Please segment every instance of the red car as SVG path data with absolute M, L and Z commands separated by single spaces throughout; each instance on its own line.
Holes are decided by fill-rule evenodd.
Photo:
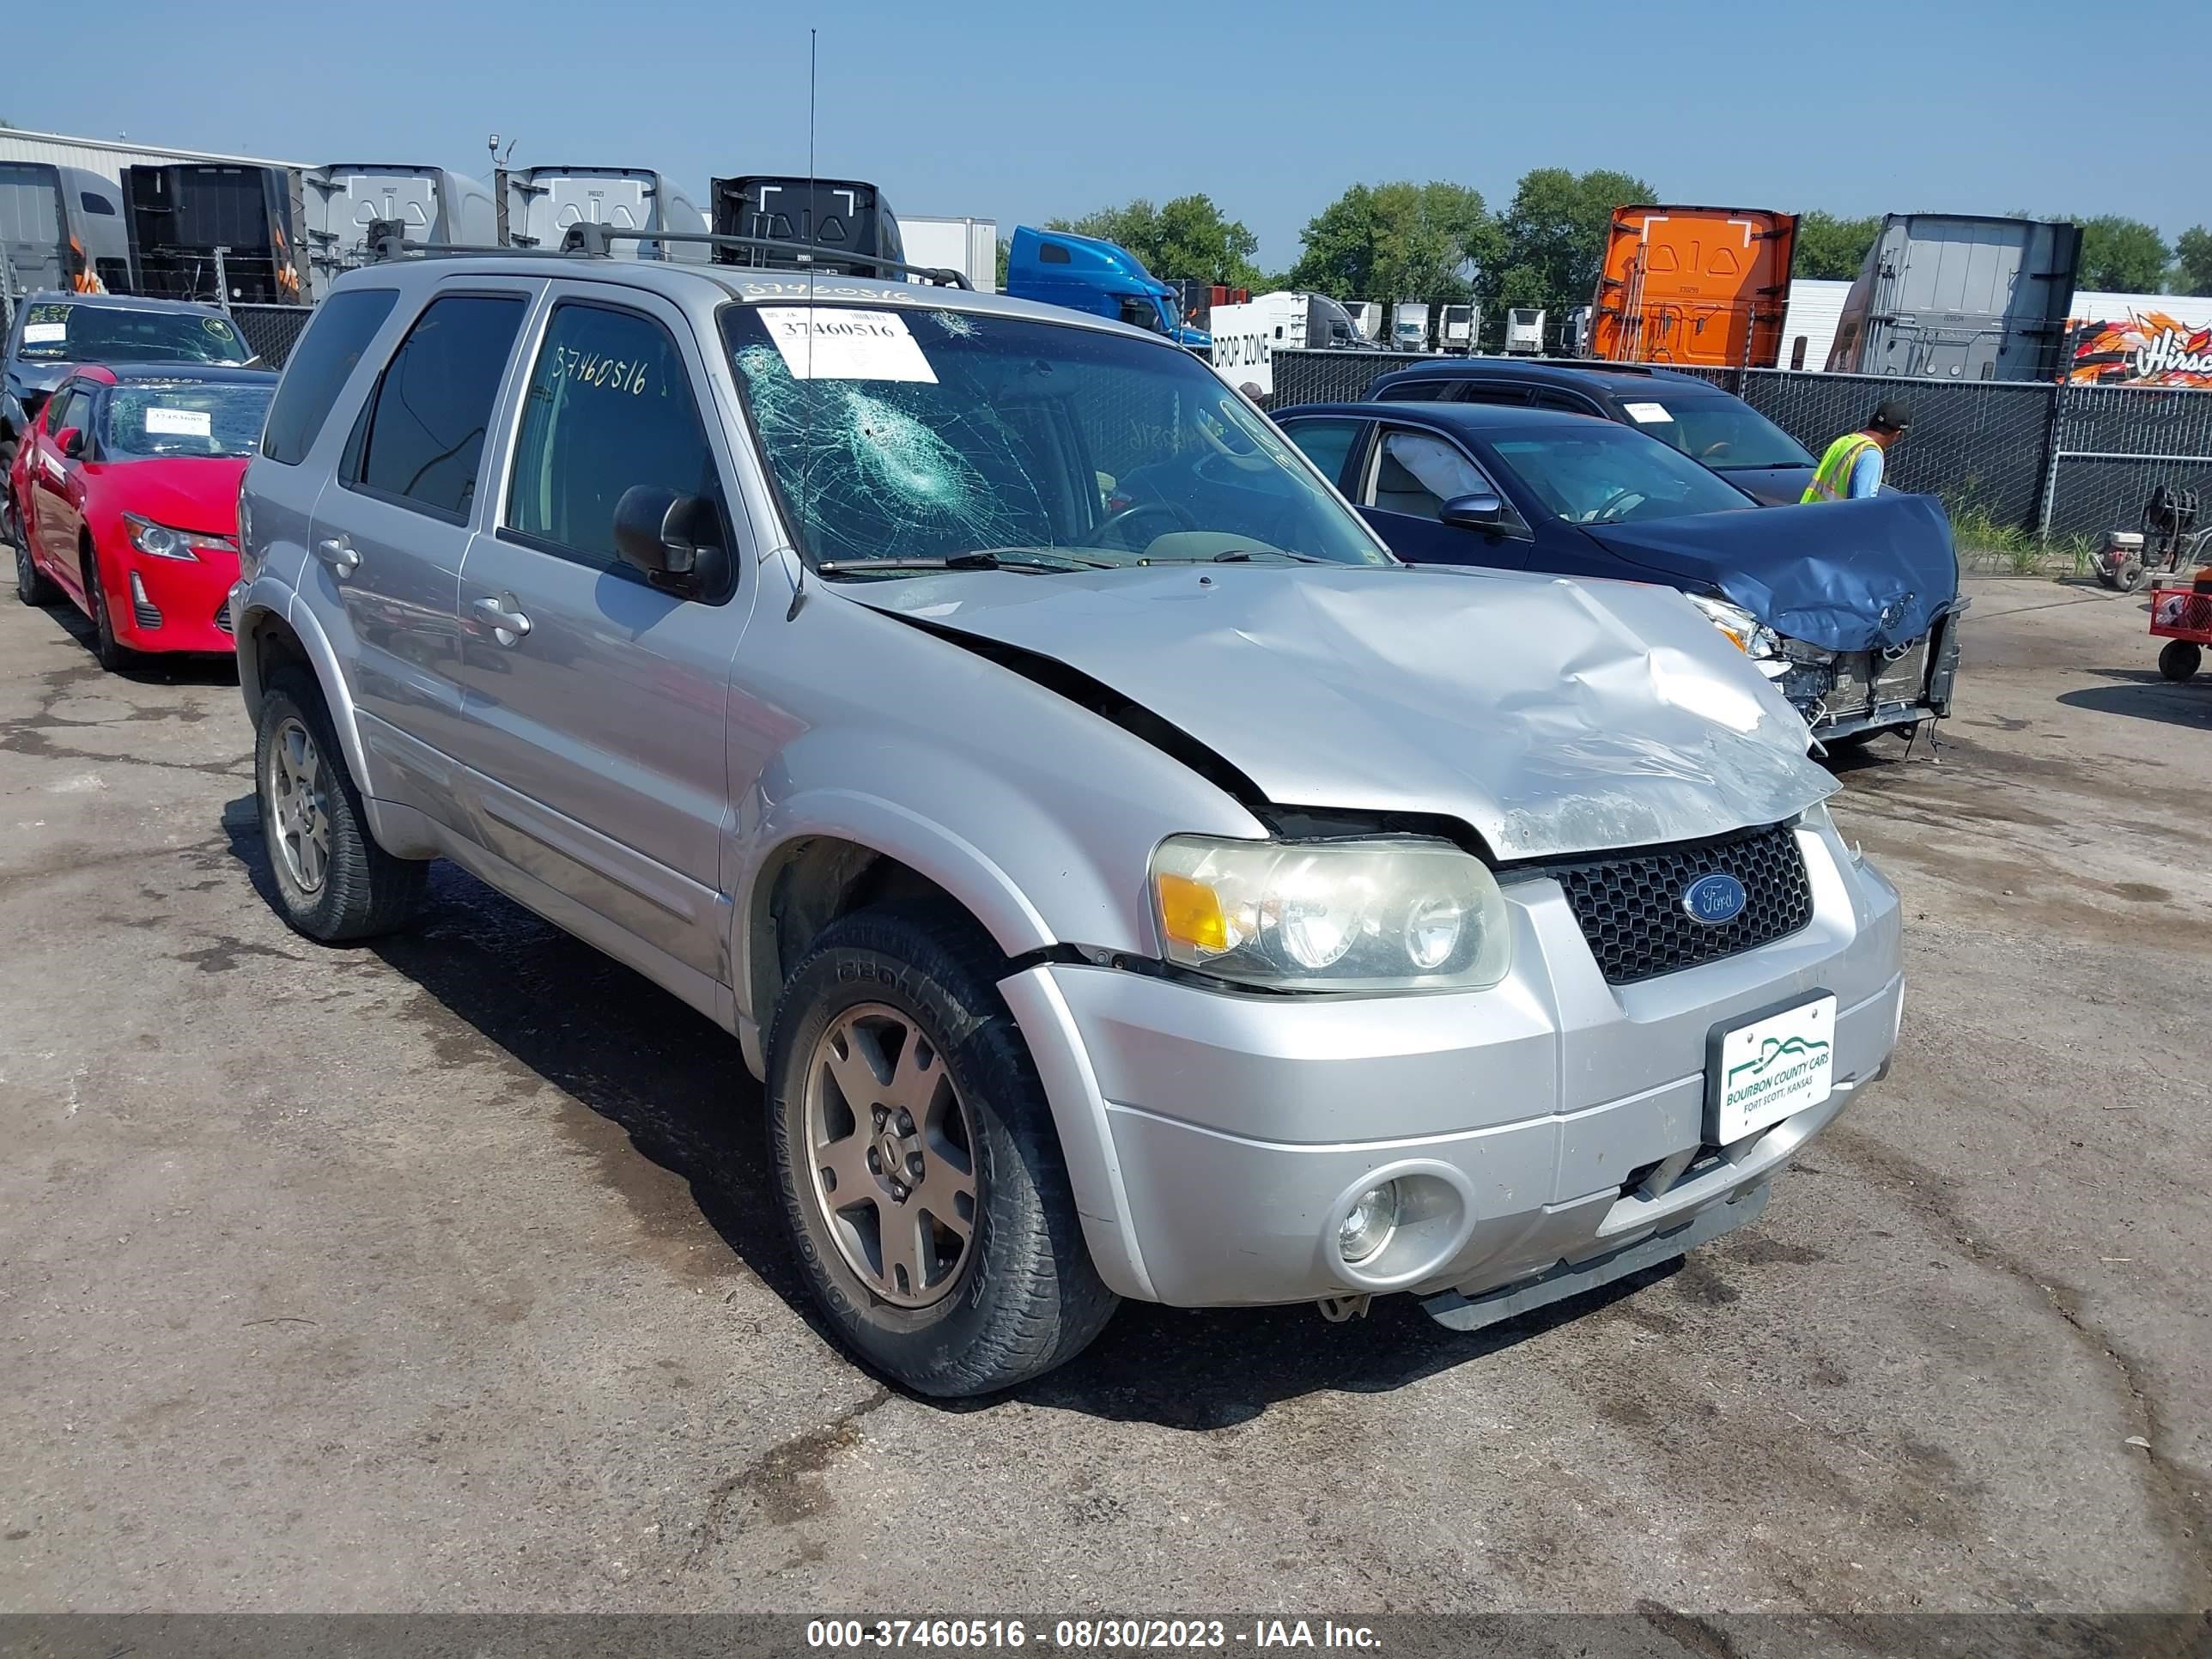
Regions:
M 241 477 L 258 441 L 278 375 L 270 371 L 170 363 L 81 367 L 58 386 L 24 437 L 8 481 L 20 533 L 15 550 L 18 595 L 27 605 L 48 605 L 64 594 L 92 619 L 99 661 L 110 669 L 124 667 L 140 652 L 230 653 L 234 648 L 226 599 L 238 576 L 236 508 Z

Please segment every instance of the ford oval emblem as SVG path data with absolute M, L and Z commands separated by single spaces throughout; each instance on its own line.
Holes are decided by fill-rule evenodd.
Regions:
M 1745 909 L 1748 899 L 1743 884 L 1732 875 L 1717 872 L 1701 877 L 1686 888 L 1681 900 L 1683 910 L 1692 920 L 1705 926 L 1719 926 L 1736 919 Z

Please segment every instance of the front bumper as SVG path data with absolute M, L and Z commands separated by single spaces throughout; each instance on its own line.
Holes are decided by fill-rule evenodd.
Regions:
M 235 555 L 204 554 L 193 562 L 153 557 L 133 551 L 104 556 L 100 564 L 111 625 L 121 642 L 140 652 L 229 653 L 234 647 L 229 594 L 240 578 Z
M 1516 964 L 1507 982 L 1487 993 L 1322 1000 L 1231 994 L 1106 967 L 1046 963 L 1003 982 L 1051 1099 L 1094 1260 L 1121 1293 L 1185 1306 L 1271 1304 L 1376 1291 L 1456 1292 L 1462 1299 L 1682 1229 L 1706 1211 L 1758 1189 L 1887 1066 L 1902 1007 L 1895 891 L 1824 825 L 1797 830 L 1814 896 L 1814 920 L 1794 935 L 1735 957 L 1623 987 L 1604 981 L 1558 882 L 1540 878 L 1509 885 Z M 1833 1091 L 1827 1099 L 1724 1150 L 1704 1146 L 1706 1044 L 1713 1029 L 1825 991 L 1838 995 Z M 1352 1267 L 1334 1249 L 1339 1224 L 1361 1191 L 1395 1178 L 1413 1199 L 1407 1218 L 1377 1257 Z
M 1948 717 L 1960 649 L 1959 619 L 1968 602 L 1961 599 L 1934 624 L 1927 635 L 1909 642 L 1893 655 L 1880 652 L 1841 653 L 1822 664 L 1795 663 L 1778 683 L 1784 694 L 1802 713 L 1815 738 L 1824 740 Z

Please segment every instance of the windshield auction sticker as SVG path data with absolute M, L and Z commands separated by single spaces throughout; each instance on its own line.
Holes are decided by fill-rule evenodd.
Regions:
M 1664 423 L 1671 421 L 1673 417 L 1664 405 L 1655 402 L 1627 402 L 1622 406 L 1633 421 L 1644 423 Z
M 761 307 L 758 313 L 794 379 L 857 380 L 936 383 L 938 378 L 902 318 L 891 312 L 839 307 Z
M 148 434 L 206 437 L 211 436 L 211 414 L 207 411 L 150 407 L 145 410 L 144 428 Z

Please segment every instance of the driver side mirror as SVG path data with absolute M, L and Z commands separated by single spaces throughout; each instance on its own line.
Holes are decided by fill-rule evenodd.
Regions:
M 66 459 L 74 459 L 81 458 L 86 447 L 85 436 L 82 429 L 74 427 L 64 428 L 55 436 L 56 445 Z
M 719 514 L 711 500 L 658 486 L 637 485 L 626 490 L 617 504 L 612 531 L 617 550 L 624 562 L 645 574 L 653 585 L 689 597 L 713 591 L 720 586 L 726 561 Z
M 1494 494 L 1478 493 L 1455 497 L 1443 503 L 1439 511 L 1439 519 L 1444 525 L 1498 534 L 1510 528 L 1511 519 L 1502 499 Z

